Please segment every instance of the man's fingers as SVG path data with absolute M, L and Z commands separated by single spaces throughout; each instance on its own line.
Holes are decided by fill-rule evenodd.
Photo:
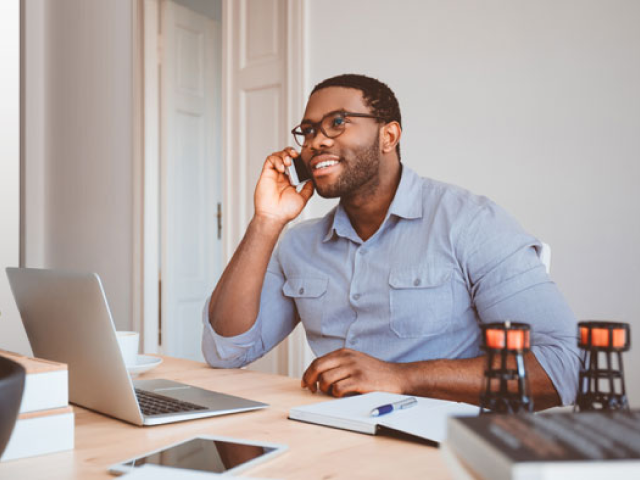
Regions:
M 314 394 L 317 389 L 316 385 L 318 376 L 323 372 L 318 369 L 316 362 L 319 359 L 316 359 L 307 369 L 303 375 L 302 379 L 301 384 L 303 388 L 309 388 Z
M 328 370 L 319 375 L 318 380 L 318 386 L 322 392 L 327 393 L 331 393 L 332 386 L 336 383 L 340 381 L 350 377 L 350 373 L 349 369 L 341 366 L 333 369 Z
M 315 392 L 315 387 L 319 376 L 326 371 L 340 366 L 340 359 L 334 354 L 337 352 L 333 352 L 322 357 L 317 358 L 312 362 L 303 375 L 301 385 L 310 389 Z
M 356 393 L 362 393 L 362 389 L 358 387 L 358 383 L 351 377 L 349 377 L 334 383 L 331 388 L 331 394 L 335 397 L 344 397 L 344 396 Z
M 283 157 L 279 155 L 275 154 L 273 154 L 268 157 L 267 158 L 267 165 L 269 164 L 277 171 L 284 174 L 286 169 L 286 165 Z
M 312 182 L 311 181 L 307 181 L 299 192 L 299 193 L 304 199 L 306 203 L 310 198 L 311 198 L 314 192 L 314 187 Z
M 296 150 L 291 147 L 287 147 L 281 151 L 275 152 L 270 155 L 267 159 L 272 165 L 275 169 L 282 173 L 285 173 L 285 168 L 292 165 L 292 159 L 300 155 Z
M 306 388 L 313 393 L 315 393 L 317 390 L 317 386 L 315 382 L 313 383 L 308 383 L 303 379 L 301 382 L 301 386 L 302 388 Z
M 284 149 L 284 153 L 285 151 L 290 157 L 295 158 L 299 156 L 299 152 L 298 152 L 292 147 L 288 147 Z

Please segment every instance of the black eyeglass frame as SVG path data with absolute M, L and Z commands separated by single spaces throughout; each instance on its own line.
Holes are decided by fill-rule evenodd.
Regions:
M 302 125 L 307 125 L 313 128 L 315 130 L 314 139 L 319 130 L 326 138 L 334 139 L 341 135 L 346 129 L 344 129 L 335 135 L 329 135 L 322 126 L 322 124 L 326 119 L 332 115 L 340 114 L 345 118 L 349 117 L 366 118 L 372 118 L 382 122 L 386 122 L 386 118 L 375 115 L 355 112 L 349 112 L 342 110 L 336 110 L 326 114 L 317 122 L 304 122 L 293 128 L 291 132 L 297 144 L 302 147 L 307 143 L 304 133 L 300 129 Z M 299 136 L 305 140 L 300 141 Z

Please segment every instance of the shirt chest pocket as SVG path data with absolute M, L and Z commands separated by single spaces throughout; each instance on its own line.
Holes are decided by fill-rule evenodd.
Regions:
M 322 322 L 324 307 L 328 285 L 328 278 L 318 277 L 313 277 L 295 278 L 288 278 L 283 287 L 283 291 L 284 295 L 294 300 L 299 315 L 306 329 L 310 330 L 319 334 L 322 334 Z
M 452 287 L 451 283 L 452 267 L 444 267 L 422 266 L 417 265 L 392 269 L 389 276 L 390 306 L 390 328 L 398 336 L 403 338 L 428 336 L 444 333 L 450 326 L 453 304 Z

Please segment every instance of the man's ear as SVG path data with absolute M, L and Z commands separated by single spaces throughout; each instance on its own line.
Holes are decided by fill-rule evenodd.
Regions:
M 382 140 L 381 144 L 383 153 L 388 153 L 394 151 L 396 147 L 400 140 L 402 132 L 401 128 L 398 122 L 393 121 L 385 125 L 382 129 Z

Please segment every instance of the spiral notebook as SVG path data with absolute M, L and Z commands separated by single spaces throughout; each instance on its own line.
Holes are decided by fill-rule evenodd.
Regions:
M 479 407 L 464 403 L 421 397 L 413 397 L 417 399 L 417 406 L 377 417 L 370 416 L 371 411 L 380 406 L 412 397 L 383 392 L 373 392 L 360 395 L 292 408 L 289 413 L 289 419 L 373 435 L 379 434 L 406 435 L 432 443 L 438 443 L 446 439 L 446 419 L 451 416 L 476 416 L 479 412 Z

